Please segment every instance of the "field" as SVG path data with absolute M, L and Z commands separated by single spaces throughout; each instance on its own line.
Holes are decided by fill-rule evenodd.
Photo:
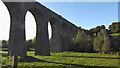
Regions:
M 19 59 L 18 64 L 18 68 L 118 68 L 119 63 L 120 59 L 120 56 L 119 55 L 111 54 L 107 54 L 91 53 L 84 53 L 70 52 L 66 52 L 68 51 L 61 53 L 51 53 L 51 56 L 34 56 L 34 51 L 28 51 L 27 55 L 28 53 L 28 56 L 26 57 L 18 57 Z M 7 53 L 8 52 L 2 51 L 0 53 L 2 53 L 2 62 L 3 64 L 1 65 L 6 65 L 10 67 L 12 64 L 12 57 L 8 56 Z

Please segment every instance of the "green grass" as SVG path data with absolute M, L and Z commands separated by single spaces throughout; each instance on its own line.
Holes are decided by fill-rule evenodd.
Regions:
M 110 34 L 110 36 L 120 36 L 120 33 L 113 33 L 115 34 Z
M 28 53 L 28 57 L 19 57 L 18 68 L 40 68 L 38 67 L 47 68 L 64 68 L 62 67 L 67 68 L 90 68 L 88 67 L 97 68 L 104 68 L 109 67 L 107 68 L 113 67 L 113 68 L 117 66 L 118 66 L 118 61 L 120 61 L 120 56 L 116 55 L 108 54 L 90 53 L 81 53 L 71 52 L 55 53 L 51 53 L 51 56 L 34 56 L 34 52 L 33 51 L 29 51 Z M 1 53 L 3 54 L 2 63 L 5 65 L 10 66 L 12 65 L 11 61 L 12 63 L 12 57 L 8 56 L 7 57 L 7 52 L 3 51 L 0 52 Z

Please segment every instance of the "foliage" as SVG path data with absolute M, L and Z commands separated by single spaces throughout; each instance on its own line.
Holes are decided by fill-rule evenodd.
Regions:
M 99 26 L 98 26 L 94 28 L 90 29 L 91 32 L 96 33 L 100 32 L 102 29 L 105 29 L 105 26 L 103 25 Z
M 6 40 L 2 40 L 2 47 L 8 47 L 8 41 Z
M 77 35 L 72 39 L 74 45 L 74 49 L 75 51 L 88 52 L 92 51 L 92 46 L 91 42 L 92 38 L 90 36 L 86 35 L 84 31 L 79 31 Z
M 120 22 L 113 22 L 111 26 L 110 24 L 109 27 L 107 28 L 109 28 L 111 32 L 115 33 L 119 33 L 120 31 Z
M 95 37 L 93 42 L 94 50 L 97 52 L 106 52 L 110 51 L 110 47 L 111 45 L 109 36 L 104 28 L 103 30 L 102 28 L 101 32 L 98 33 L 96 37 Z
M 110 34 L 111 44 L 112 45 L 111 48 L 113 51 L 119 51 L 120 49 L 120 33 L 113 33 L 115 34 Z
M 103 25 L 101 25 L 101 29 L 104 29 L 107 28 Z
M 31 48 L 35 48 L 36 38 L 32 39 L 26 41 L 27 49 L 30 50 Z

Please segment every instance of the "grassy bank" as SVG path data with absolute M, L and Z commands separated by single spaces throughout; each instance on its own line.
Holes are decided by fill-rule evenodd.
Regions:
M 46 68 L 57 68 L 55 67 L 59 68 L 63 67 L 68 68 L 91 68 L 89 67 L 96 68 L 115 68 L 115 67 L 117 68 L 118 64 L 119 64 L 120 58 L 118 55 L 102 54 L 94 53 L 79 53 L 71 52 L 55 53 L 51 53 L 51 56 L 34 56 L 34 52 L 33 51 L 29 51 L 28 54 L 28 56 L 26 57 L 19 57 L 18 68 L 41 68 L 39 67 Z M 2 61 L 3 65 L 11 66 L 12 65 L 11 60 L 12 62 L 12 57 L 8 56 L 7 57 L 7 52 L 1 52 L 0 53 L 2 53 L 3 59 L 2 57 Z

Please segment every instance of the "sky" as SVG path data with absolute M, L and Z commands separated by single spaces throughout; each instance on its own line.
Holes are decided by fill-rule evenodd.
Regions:
M 54 11 L 68 20 L 78 26 L 80 26 L 86 29 L 89 29 L 95 27 L 99 25 L 103 25 L 107 26 L 113 22 L 118 20 L 118 9 L 117 2 L 59 2 L 55 3 L 55 2 L 50 3 L 49 1 L 49 3 L 43 2 L 45 3 L 41 3 L 43 4 Z
M 118 21 L 118 3 L 116 2 L 40 2 L 44 5 L 50 9 L 63 17 L 72 23 L 74 23 L 74 24 L 83 28 L 88 29 L 93 28 L 100 25 L 105 25 L 107 27 L 114 22 Z M 9 12 L 8 11 L 5 5 L 0 1 L 0 40 L 8 40 L 9 36 L 10 20 Z M 36 25 L 33 15 L 29 12 L 27 12 L 26 17 L 26 23 L 25 21 L 26 29 L 26 39 L 31 39 L 35 37 L 36 33 L 35 34 L 36 30 Z M 50 33 L 48 34 L 51 34 L 51 28 L 49 25 L 49 29 L 48 27 Z

